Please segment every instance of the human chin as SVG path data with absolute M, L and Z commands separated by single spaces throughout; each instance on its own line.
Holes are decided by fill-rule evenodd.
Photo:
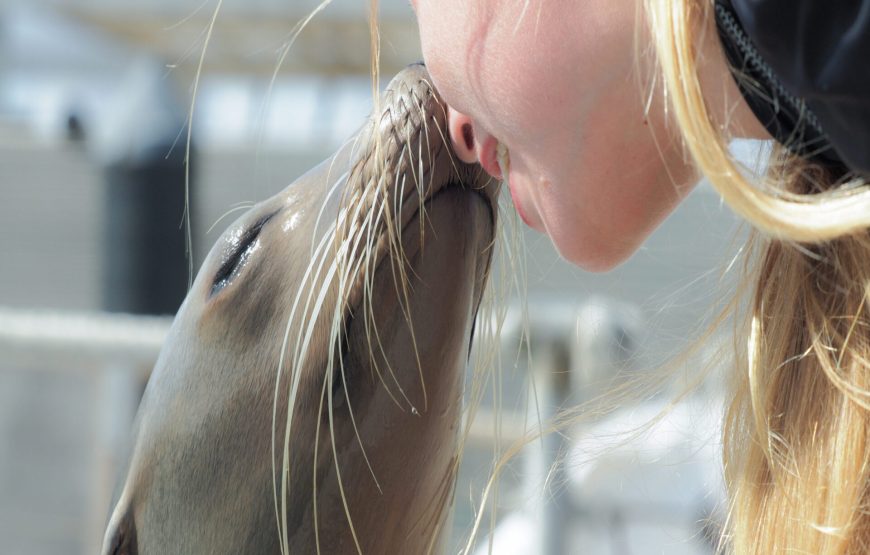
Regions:
M 584 270 L 597 273 L 610 271 L 625 261 L 637 250 L 647 234 L 642 235 L 622 232 L 604 222 L 594 222 L 568 200 L 563 201 L 555 196 L 546 195 L 537 199 L 540 203 L 539 210 L 541 225 L 561 257 Z
M 637 250 L 638 246 L 627 242 L 606 240 L 602 241 L 588 241 L 579 237 L 569 230 L 554 229 L 549 235 L 557 251 L 562 258 L 584 270 L 595 273 L 605 273 L 615 268 L 625 261 Z

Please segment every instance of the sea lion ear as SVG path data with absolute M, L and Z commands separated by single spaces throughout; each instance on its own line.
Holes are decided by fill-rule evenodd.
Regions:
M 104 555 L 138 555 L 138 548 L 135 521 L 131 511 L 127 511 L 122 518 L 117 521 L 106 536 L 102 553 Z

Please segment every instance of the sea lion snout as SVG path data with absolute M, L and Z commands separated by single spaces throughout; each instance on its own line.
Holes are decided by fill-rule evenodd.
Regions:
M 142 400 L 130 464 L 104 544 L 104 553 L 312 553 L 437 553 L 452 500 L 463 376 L 474 319 L 487 275 L 495 232 L 497 187 L 481 169 L 458 161 L 444 140 L 446 112 L 422 65 L 411 66 L 392 81 L 365 128 L 336 153 L 273 197 L 252 208 L 223 235 L 205 261 L 173 325 Z

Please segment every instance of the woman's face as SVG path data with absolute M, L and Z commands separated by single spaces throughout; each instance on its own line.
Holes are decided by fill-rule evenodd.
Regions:
M 413 0 L 419 23 L 424 58 L 432 78 L 451 109 L 451 133 L 459 155 L 468 161 L 478 160 L 491 173 L 499 173 L 494 157 L 497 141 L 510 149 L 509 187 L 517 210 L 529 226 L 547 233 L 565 258 L 589 270 L 606 270 L 628 257 L 689 190 L 695 179 L 663 110 L 654 97 L 647 116 L 643 107 L 652 87 L 642 77 L 652 75 L 650 54 L 642 25 L 638 26 L 639 0 Z

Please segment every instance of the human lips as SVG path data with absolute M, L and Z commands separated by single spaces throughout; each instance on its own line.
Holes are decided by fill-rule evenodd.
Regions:
M 540 232 L 546 233 L 546 227 L 543 222 L 536 203 L 532 197 L 530 187 L 533 183 L 528 180 L 528 176 L 521 170 L 518 172 L 512 171 L 513 167 L 509 153 L 506 148 L 502 147 L 499 157 L 501 166 L 506 176 L 505 178 L 511 197 L 513 205 L 521 219 L 527 226 Z
M 533 224 L 526 206 L 526 197 L 522 193 L 522 188 L 515 177 L 509 170 L 509 156 L 507 147 L 500 145 L 498 140 L 487 134 L 477 152 L 478 162 L 485 171 L 496 179 L 503 179 L 503 169 L 506 173 L 504 178 L 507 183 L 511 196 L 513 204 L 523 222 L 528 226 L 537 229 L 538 227 Z M 504 152 L 500 162 L 499 150 Z
M 523 205 L 515 180 L 508 176 L 508 187 L 514 207 L 521 219 L 527 226 L 534 228 Z
M 495 138 L 490 136 L 483 142 L 478 155 L 478 159 L 481 166 L 487 173 L 497 179 L 502 179 L 502 174 L 497 157 L 497 150 L 498 142 Z

